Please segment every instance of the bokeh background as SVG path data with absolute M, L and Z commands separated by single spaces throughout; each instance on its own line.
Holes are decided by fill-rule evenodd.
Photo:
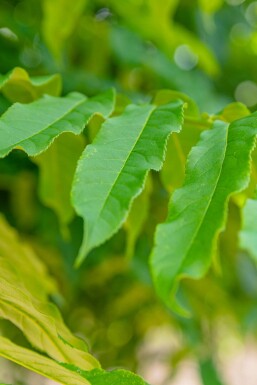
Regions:
M 220 240 L 219 249 L 221 267 L 212 269 L 205 278 L 197 282 L 186 281 L 184 285 L 190 299 L 192 318 L 185 319 L 171 313 L 156 297 L 152 286 L 148 263 L 155 225 L 165 218 L 169 193 L 158 176 L 153 173 L 148 183 L 147 192 L 138 202 L 142 214 L 139 219 L 131 219 L 115 237 L 92 253 L 79 270 L 74 270 L 73 263 L 82 237 L 82 221 L 73 214 L 70 222 L 66 227 L 60 226 L 58 215 L 40 198 L 38 165 L 21 152 L 16 151 L 0 162 L 0 210 L 25 239 L 31 243 L 57 281 L 58 291 L 52 299 L 60 308 L 66 322 L 73 332 L 86 339 L 92 352 L 98 357 L 104 368 L 124 367 L 139 373 L 153 385 L 257 385 L 257 347 L 256 343 L 257 321 L 257 271 L 255 265 L 244 252 L 236 252 L 236 234 L 240 221 L 237 206 L 230 204 L 230 221 Z M 15 66 L 24 67 L 32 77 L 60 73 L 63 81 L 63 94 L 76 90 L 90 96 L 114 86 L 121 95 L 121 105 L 127 98 L 139 103 L 151 100 L 156 90 L 171 89 L 185 93 L 196 101 L 202 113 L 216 114 L 229 103 L 236 101 L 243 102 L 252 112 L 257 107 L 257 1 L 241 0 L 59 0 L 0 0 L 0 73 L 5 74 Z M 19 385 L 42 381 L 25 371 L 2 360 L 0 364 L 0 379 Z M 17 329 L 2 320 L 0 329 L 18 343 L 28 344 Z M 0 94 L 0 114 L 5 110 L 10 102 Z M 85 141 L 90 143 L 90 136 L 100 123 L 96 121 L 85 136 Z

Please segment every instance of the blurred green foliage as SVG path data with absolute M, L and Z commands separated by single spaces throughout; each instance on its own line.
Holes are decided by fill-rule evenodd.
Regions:
M 256 335 L 257 269 L 245 251 L 237 252 L 238 237 L 237 233 L 241 223 L 240 212 L 243 198 L 239 195 L 230 203 L 228 224 L 220 239 L 217 259 L 212 269 L 205 278 L 196 282 L 185 279 L 182 295 L 186 296 L 192 312 L 192 319 L 184 319 L 168 311 L 154 296 L 147 259 L 153 243 L 153 235 L 156 225 L 165 219 L 169 194 L 183 183 L 186 155 L 197 141 L 202 128 L 194 126 L 194 117 L 201 117 L 204 129 L 209 125 L 209 119 L 199 113 L 206 112 L 233 120 L 239 109 L 233 105 L 223 111 L 224 106 L 231 102 L 243 102 L 252 112 L 257 106 L 257 2 L 248 0 L 167 0 L 162 3 L 158 0 L 72 0 L 1 0 L 0 6 L 0 110 L 0 115 L 15 101 L 28 102 L 41 96 L 45 89 L 41 76 L 47 76 L 52 88 L 52 95 L 58 95 L 61 91 L 59 72 L 63 80 L 62 95 L 75 90 L 92 96 L 113 86 L 125 96 L 120 97 L 119 109 L 125 107 L 128 101 L 147 101 L 153 98 L 161 104 L 167 95 L 155 92 L 162 88 L 175 90 L 174 95 L 185 93 L 197 102 L 200 112 L 192 104 L 182 135 L 173 137 L 169 144 L 168 157 L 160 176 L 153 172 L 149 177 L 146 190 L 134 203 L 130 216 L 122 229 L 108 242 L 92 252 L 79 270 L 72 268 L 82 237 L 82 220 L 75 216 L 71 207 L 64 207 L 61 201 L 52 203 L 47 197 L 49 187 L 43 173 L 51 156 L 51 148 L 33 161 L 20 151 L 14 151 L 0 162 L 0 209 L 11 225 L 17 229 L 24 239 L 28 240 L 58 282 L 58 292 L 52 296 L 72 331 L 86 339 L 92 352 L 98 357 L 104 368 L 123 367 L 137 371 L 140 360 L 139 348 L 149 332 L 165 325 L 175 334 L 178 343 L 164 358 L 171 367 L 166 377 L 172 377 L 179 363 L 187 357 L 198 359 L 203 384 L 222 384 L 215 366 L 222 357 L 222 342 L 218 337 L 226 330 L 237 333 L 243 338 L 249 333 Z M 68 134 L 55 142 L 55 147 L 63 140 L 76 161 L 84 143 L 90 143 L 102 121 L 97 116 L 90 123 L 89 129 L 83 136 L 70 139 Z M 1 322 L 1 330 L 23 344 L 27 343 L 15 328 L 11 328 L 9 323 Z M 175 170 L 172 161 L 172 148 L 180 146 L 179 159 L 180 169 Z M 12 80 L 21 83 L 21 94 L 13 96 Z M 31 79 L 19 68 L 15 73 L 8 73 L 15 67 L 22 67 L 30 74 Z M 240 118 L 249 111 L 241 105 Z M 60 182 L 55 188 L 63 192 L 63 186 Z M 69 177 L 61 183 L 71 184 Z M 45 156 L 44 167 L 38 167 Z M 257 182 L 256 170 L 251 170 Z M 140 209 L 140 219 L 135 215 Z

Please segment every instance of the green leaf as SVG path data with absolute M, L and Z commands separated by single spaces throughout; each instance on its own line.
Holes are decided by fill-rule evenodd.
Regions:
M 177 132 L 181 129 L 183 106 L 183 102 L 179 101 L 158 107 L 151 105 L 136 106 L 132 105 L 128 106 L 122 115 L 106 120 L 92 145 L 87 146 L 79 162 L 75 176 L 72 194 L 73 203 L 77 213 L 84 218 L 84 239 L 77 260 L 77 264 L 81 263 L 88 252 L 108 239 L 117 231 L 126 218 L 132 201 L 142 190 L 147 173 L 151 169 L 160 170 L 164 159 L 164 153 L 167 139 L 171 132 Z
M 166 304 L 178 312 L 183 312 L 176 298 L 176 294 L 179 282 L 183 277 L 187 277 L 196 279 L 202 277 L 210 265 L 212 256 L 214 252 L 218 235 L 224 228 L 228 199 L 233 193 L 243 190 L 249 184 L 250 164 L 250 155 L 253 148 L 257 131 L 257 113 L 232 123 L 228 128 L 226 123 L 216 121 L 212 130 L 203 132 L 199 142 L 191 151 L 187 162 L 186 177 L 183 187 L 175 191 L 171 199 L 167 221 L 157 227 L 154 249 L 151 258 L 152 273 L 157 292 Z
M 90 385 L 90 382 L 83 378 L 78 374 L 67 369 L 51 359 L 37 353 L 29 349 L 24 348 L 17 345 L 12 342 L 6 338 L 0 336 L 0 356 L 12 361 L 22 366 L 39 374 L 62 384 L 69 385 Z
M 19 67 L 15 67 L 14 69 L 5 75 L 0 75 L 0 89 L 4 96 L 12 102 L 28 103 L 33 101 L 39 98 L 44 94 L 48 94 L 54 96 L 59 96 L 61 92 L 61 87 L 62 87 L 60 75 L 57 74 L 38 77 L 32 77 L 30 78 L 28 73 L 23 69 Z
M 39 195 L 42 202 L 47 206 L 52 208 L 58 216 L 61 226 L 64 227 L 70 222 L 74 215 L 74 210 L 71 204 L 70 195 L 73 177 L 76 169 L 77 162 L 85 146 L 85 141 L 83 136 L 76 136 L 70 133 L 65 133 L 57 138 L 53 144 L 44 152 L 38 156 L 31 159 L 39 166 L 40 171 L 39 178 Z
M 71 132 L 75 134 L 80 134 L 94 114 L 100 114 L 106 117 L 111 113 L 114 107 L 114 93 L 112 89 L 106 92 L 90 99 L 79 93 L 74 93 L 70 94 L 65 97 L 59 97 L 45 96 L 41 99 L 29 104 L 21 104 L 17 103 L 10 107 L 0 118 L 0 157 L 6 156 L 9 152 L 15 148 L 22 148 L 29 156 L 34 156 L 39 154 L 47 148 L 57 136 L 64 132 Z
M 242 212 L 242 228 L 239 234 L 240 247 L 248 252 L 251 257 L 257 262 L 257 219 L 256 221 L 257 215 L 257 191 L 255 197 L 247 200 Z
M 96 369 L 89 371 L 84 371 L 79 368 L 75 366 L 65 364 L 63 366 L 79 374 L 84 378 L 89 381 L 91 385 L 148 385 L 143 379 L 133 373 L 126 370 L 119 369 L 108 372 L 101 369 Z
M 75 0 L 71 2 L 70 0 L 43 0 L 43 12 L 44 16 L 42 26 L 42 30 L 44 39 L 48 47 L 57 60 L 60 60 L 63 48 L 65 43 L 72 33 L 76 27 L 79 18 L 83 12 L 84 9 L 87 2 L 86 0 Z
M 219 376 L 219 375 L 211 359 L 207 359 L 203 361 L 200 361 L 200 373 L 203 385 L 223 385 L 223 383 Z

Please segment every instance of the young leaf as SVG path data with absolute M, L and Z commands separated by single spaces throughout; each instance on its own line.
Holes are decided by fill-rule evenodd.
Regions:
M 61 92 L 61 78 L 59 74 L 38 77 L 34 77 L 30 78 L 28 73 L 23 69 L 19 67 L 15 67 L 14 69 L 5 75 L 0 75 L 0 90 L 6 98 L 13 102 L 28 103 L 33 101 L 39 98 L 44 94 L 48 94 L 54 96 L 59 96 Z
M 224 227 L 226 215 L 228 198 L 234 193 L 242 190 L 248 186 L 250 170 L 250 155 L 254 145 L 255 137 L 257 133 L 257 113 L 236 121 L 227 128 L 227 123 L 216 121 L 213 129 L 202 133 L 199 143 L 191 150 L 187 164 L 185 181 L 183 187 L 175 191 L 171 199 L 168 217 L 165 223 L 158 226 L 155 241 L 155 245 L 151 258 L 152 273 L 157 292 L 167 305 L 178 311 L 182 311 L 176 300 L 175 296 L 179 282 L 183 277 L 198 278 L 204 275 L 209 266 L 218 235 Z
M 29 349 L 24 348 L 17 345 L 12 342 L 8 339 L 0 336 L 0 356 L 12 361 L 26 368 L 50 379 L 62 384 L 69 385 L 92 385 L 87 380 L 76 373 L 71 371 L 60 365 L 55 361 L 37 353 Z
M 0 118 L 0 157 L 6 156 L 9 152 L 15 148 L 22 148 L 29 156 L 34 156 L 39 154 L 49 146 L 57 136 L 64 132 L 71 132 L 75 134 L 81 133 L 85 126 L 94 114 L 100 114 L 107 118 L 114 108 L 114 91 L 110 90 L 93 98 L 88 99 L 83 95 L 79 93 L 74 93 L 70 94 L 65 97 L 59 97 L 45 96 L 41 99 L 29 104 L 21 104 L 17 103 L 10 107 Z
M 182 121 L 183 102 L 177 101 L 158 107 L 151 105 L 136 106 L 132 105 L 128 106 L 122 115 L 106 120 L 92 145 L 87 146 L 78 164 L 73 184 L 72 197 L 74 206 L 77 212 L 84 220 L 84 236 L 82 244 L 77 260 L 77 264 L 81 263 L 88 252 L 108 239 L 117 231 L 126 218 L 132 201 L 142 190 L 147 173 L 151 169 L 160 170 L 163 162 L 166 142 L 170 132 L 179 132 Z
M 76 165 L 85 145 L 85 139 L 81 136 L 76 136 L 70 133 L 65 133 L 57 138 L 53 144 L 44 152 L 38 156 L 31 158 L 38 165 L 40 170 L 39 179 L 39 195 L 41 200 L 45 205 L 50 207 L 55 211 L 59 218 L 61 226 L 64 227 L 70 222 L 74 214 L 74 210 L 70 201 L 70 194 L 73 177 L 76 169 Z
M 248 252 L 251 257 L 257 262 L 257 219 L 256 221 L 257 215 L 257 191 L 255 197 L 252 199 L 248 199 L 243 209 L 242 216 L 242 228 L 239 234 L 240 247 Z

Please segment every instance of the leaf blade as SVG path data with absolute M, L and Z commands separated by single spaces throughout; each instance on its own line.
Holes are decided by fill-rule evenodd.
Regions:
M 226 122 L 214 122 L 216 128 L 203 133 L 199 142 L 191 151 L 188 159 L 186 177 L 184 185 L 176 191 L 171 199 L 168 217 L 165 223 L 158 226 L 155 241 L 155 245 L 151 257 L 151 266 L 154 283 L 158 293 L 166 304 L 174 310 L 186 314 L 178 303 L 175 296 L 179 282 L 184 276 L 196 279 L 204 275 L 210 264 L 218 235 L 224 227 L 228 200 L 231 195 L 244 189 L 248 184 L 250 177 L 250 155 L 254 146 L 255 137 L 257 133 L 257 113 L 234 122 L 226 129 Z M 205 158 L 199 159 L 202 150 Z
M 0 118 L 0 157 L 6 156 L 9 152 L 15 148 L 22 148 L 28 155 L 33 156 L 37 155 L 44 151 L 53 141 L 58 136 L 64 132 L 70 132 L 76 134 L 80 134 L 91 118 L 96 114 L 100 114 L 106 117 L 113 111 L 114 105 L 114 91 L 110 90 L 88 100 L 84 95 L 77 93 L 72 93 L 64 97 L 59 97 L 45 96 L 41 99 L 29 104 L 22 104 L 16 103 L 7 110 Z
M 84 238 L 76 264 L 80 264 L 88 252 L 106 240 L 117 231 L 125 219 L 132 201 L 142 190 L 147 173 L 150 169 L 159 170 L 162 166 L 167 138 L 172 131 L 179 131 L 181 127 L 183 102 L 178 101 L 158 107 L 148 105 L 142 106 L 129 106 L 122 115 L 110 119 L 104 123 L 93 144 L 88 146 L 80 159 L 73 183 L 72 198 L 75 209 L 84 220 Z
M 37 373 L 62 384 L 71 385 L 90 385 L 90 382 L 78 375 L 63 367 L 53 360 L 49 358 L 43 356 L 29 349 L 24 348 L 17 345 L 12 342 L 6 338 L 0 335 L 0 356 L 1 356 L 22 366 Z

